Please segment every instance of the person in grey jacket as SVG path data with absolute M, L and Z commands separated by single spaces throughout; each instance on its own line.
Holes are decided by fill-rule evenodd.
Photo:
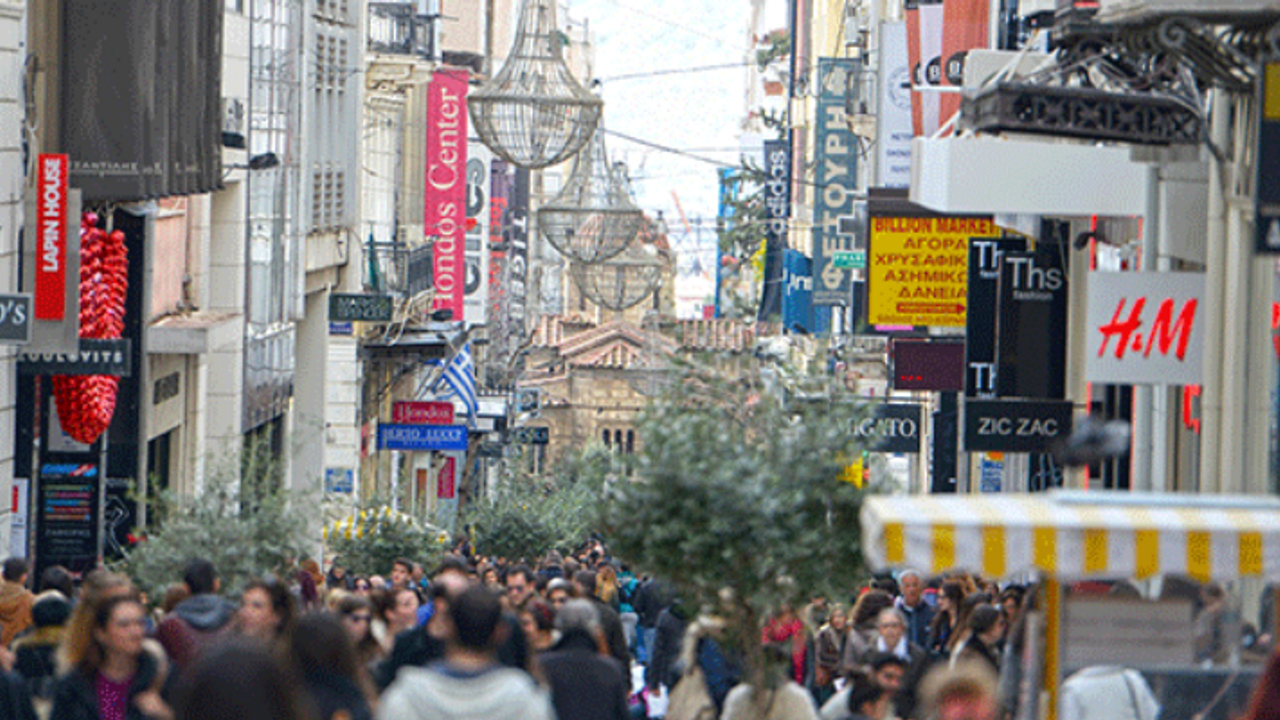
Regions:
M 424 668 L 408 666 L 402 669 L 383 697 L 377 716 L 380 720 L 425 720 L 439 718 L 454 720 L 556 720 L 549 695 L 524 671 L 502 666 L 496 657 L 502 616 L 501 602 L 489 589 L 475 585 L 458 596 L 449 609 L 452 627 L 444 660 Z

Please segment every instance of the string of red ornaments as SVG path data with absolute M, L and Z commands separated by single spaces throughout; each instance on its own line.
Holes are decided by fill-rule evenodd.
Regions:
M 97 226 L 99 219 L 96 213 L 85 213 L 82 217 L 80 232 L 81 245 L 80 300 L 80 337 L 87 339 L 119 339 L 123 332 L 126 294 L 128 285 L 128 253 L 124 233 L 118 229 L 109 233 Z M 109 426 L 116 406 L 119 378 L 105 375 L 84 375 L 80 376 L 55 376 L 52 382 L 58 417 L 64 431 L 79 443 L 90 444 L 96 441 Z

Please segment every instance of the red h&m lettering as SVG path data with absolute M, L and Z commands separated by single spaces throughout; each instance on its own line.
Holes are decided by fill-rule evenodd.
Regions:
M 1177 347 L 1175 353 L 1178 360 L 1184 360 L 1195 317 L 1198 302 L 1195 298 L 1187 301 L 1172 328 L 1170 328 L 1174 304 L 1173 299 L 1165 299 L 1161 304 L 1151 331 L 1144 357 L 1149 357 L 1154 346 L 1158 341 L 1160 355 L 1167 355 L 1177 333 Z
M 1195 320 L 1198 300 L 1188 299 L 1174 321 L 1175 302 L 1171 297 L 1161 301 L 1150 331 L 1145 339 L 1141 331 L 1147 298 L 1137 298 L 1125 319 L 1124 314 L 1128 298 L 1121 298 L 1110 322 L 1098 328 L 1105 337 L 1098 353 L 1099 358 L 1105 354 L 1114 336 L 1118 340 L 1115 349 L 1115 359 L 1123 359 L 1128 351 L 1141 352 L 1144 358 L 1150 357 L 1153 349 L 1158 349 L 1160 355 L 1167 356 L 1172 348 L 1178 361 L 1184 360 Z

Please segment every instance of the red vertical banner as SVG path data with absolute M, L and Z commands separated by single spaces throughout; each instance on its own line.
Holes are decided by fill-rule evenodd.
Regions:
M 448 456 L 445 460 L 443 465 L 439 471 L 437 482 L 437 497 L 441 499 L 453 499 L 456 495 L 456 484 L 455 480 L 456 472 L 456 458 L 452 456 Z
M 916 136 L 933 134 L 939 126 L 939 93 L 925 88 L 938 87 L 941 82 L 942 70 L 942 54 L 944 15 L 943 0 L 920 0 L 907 3 L 906 16 L 909 66 L 911 70 L 912 91 L 911 96 L 913 131 Z
M 424 235 L 434 239 L 433 266 L 435 295 L 432 310 L 452 310 L 454 320 L 463 320 L 466 278 L 465 245 L 466 223 L 467 105 L 468 73 L 464 70 L 436 71 L 428 89 L 425 196 L 424 201 Z
M 37 179 L 38 192 L 37 203 L 37 245 L 34 287 L 34 315 L 37 320 L 62 321 L 65 316 L 67 225 L 66 221 L 69 163 L 66 154 L 40 154 L 38 158 Z
M 943 7 L 943 27 L 941 48 L 942 70 L 940 81 L 942 87 L 960 88 L 963 84 L 963 74 L 966 55 L 971 49 L 986 49 L 989 43 L 990 0 L 945 0 Z M 939 122 L 944 123 L 960 109 L 961 97 L 957 92 L 942 93 L 939 99 Z

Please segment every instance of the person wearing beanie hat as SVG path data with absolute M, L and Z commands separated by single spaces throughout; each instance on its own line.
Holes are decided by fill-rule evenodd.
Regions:
M 67 597 L 57 590 L 48 590 L 36 596 L 32 608 L 33 630 L 15 640 L 13 647 L 16 657 L 14 670 L 23 677 L 32 696 L 41 699 L 48 699 L 52 683 L 56 675 L 56 651 L 63 638 L 65 627 L 71 613 L 71 605 Z

